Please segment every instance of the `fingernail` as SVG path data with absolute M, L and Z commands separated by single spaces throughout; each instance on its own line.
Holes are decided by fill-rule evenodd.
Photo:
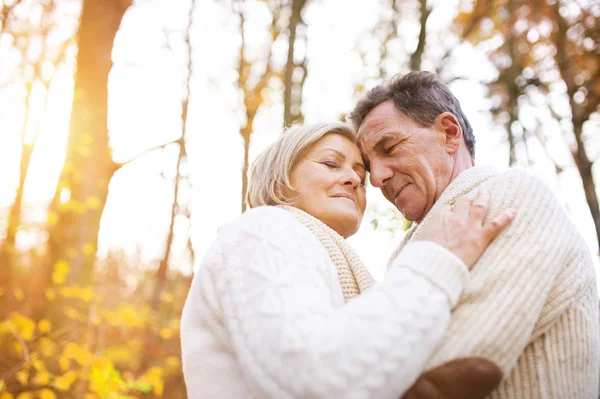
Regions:
M 512 208 L 511 208 L 507 210 L 507 215 L 509 218 L 513 218 L 516 214 L 515 210 Z

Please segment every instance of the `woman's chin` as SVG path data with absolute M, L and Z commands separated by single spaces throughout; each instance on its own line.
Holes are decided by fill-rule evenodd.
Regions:
M 339 234 L 345 238 L 347 238 L 353 235 L 358 231 L 362 217 L 362 216 L 355 212 L 347 215 L 343 215 L 344 217 L 337 220 L 336 227 L 338 227 L 333 229 Z

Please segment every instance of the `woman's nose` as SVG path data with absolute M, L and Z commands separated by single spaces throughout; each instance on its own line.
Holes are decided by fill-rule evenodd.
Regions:
M 344 177 L 344 185 L 349 185 L 353 187 L 354 187 L 358 186 L 361 182 L 361 178 L 357 172 L 353 170 L 352 170 L 348 172 L 347 176 Z

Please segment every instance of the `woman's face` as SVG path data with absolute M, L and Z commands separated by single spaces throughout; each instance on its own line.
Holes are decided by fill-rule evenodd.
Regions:
M 292 198 L 292 205 L 306 212 L 319 219 L 345 238 L 349 237 L 357 231 L 363 216 L 366 204 L 365 188 L 366 170 L 358 147 L 348 139 L 338 134 L 327 134 L 312 146 L 308 153 L 304 155 L 292 171 L 292 185 L 296 190 L 288 194 L 288 198 Z

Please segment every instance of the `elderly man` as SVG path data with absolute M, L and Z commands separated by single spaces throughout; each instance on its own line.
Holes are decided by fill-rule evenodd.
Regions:
M 420 228 L 427 223 L 429 211 L 442 204 L 453 204 L 458 196 L 486 187 L 491 194 L 489 218 L 511 206 L 518 212 L 515 220 L 490 246 L 472 272 L 471 279 L 454 312 L 445 339 L 430 360 L 426 370 L 433 370 L 454 359 L 476 357 L 490 361 L 502 370 L 503 380 L 489 397 L 511 399 L 518 398 L 579 399 L 598 398 L 600 358 L 598 301 L 595 275 L 589 250 L 559 202 L 543 183 L 521 171 L 511 170 L 500 173 L 488 167 L 474 167 L 475 141 L 472 129 L 457 100 L 435 75 L 425 72 L 416 72 L 393 78 L 390 83 L 374 88 L 360 101 L 350 116 L 358 133 L 358 143 L 370 170 L 370 180 L 407 219 L 416 222 L 398 249 L 419 235 Z

